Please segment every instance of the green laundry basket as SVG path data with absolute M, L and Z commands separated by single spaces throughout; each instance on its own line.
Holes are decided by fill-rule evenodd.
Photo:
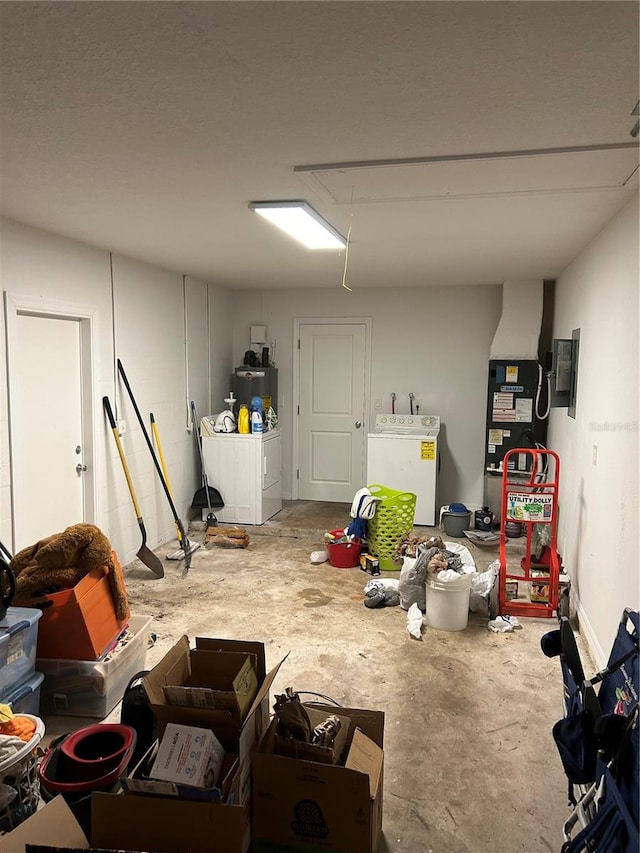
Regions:
M 416 503 L 416 495 L 412 493 L 393 490 L 378 484 L 367 486 L 372 495 L 381 499 L 376 504 L 376 512 L 374 517 L 368 521 L 367 530 L 367 541 L 370 552 L 377 557 L 382 571 L 399 571 L 401 566 L 393 562 L 393 557 L 398 543 L 409 534 L 413 528 Z

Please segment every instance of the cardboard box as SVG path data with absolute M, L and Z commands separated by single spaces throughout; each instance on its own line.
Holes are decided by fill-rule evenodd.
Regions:
M 345 765 L 331 765 L 275 755 L 273 751 L 276 720 L 271 724 L 253 758 L 253 853 L 311 853 L 316 850 L 356 853 L 376 853 L 381 835 L 383 791 L 383 742 L 384 712 L 339 708 L 340 716 L 348 716 L 352 722 L 350 739 L 346 745 Z M 334 707 L 312 703 L 312 707 L 320 709 L 326 714 L 333 713 Z
M 224 752 L 216 784 L 210 788 L 196 788 L 192 786 L 151 778 L 152 767 L 157 755 L 159 744 L 157 739 L 128 774 L 120 778 L 120 785 L 126 794 L 140 794 L 175 797 L 201 801 L 219 802 L 233 804 L 238 800 L 239 761 L 237 756 Z
M 269 690 L 282 662 L 267 673 L 264 644 L 260 642 L 206 638 L 195 638 L 195 650 L 237 655 L 250 656 L 257 676 L 258 690 L 242 722 L 231 709 L 172 705 L 167 700 L 164 688 L 171 684 L 170 673 L 175 673 L 175 664 L 182 660 L 182 667 L 186 672 L 186 661 L 191 654 L 189 638 L 184 635 L 142 681 L 143 685 L 149 699 L 151 708 L 158 721 L 158 729 L 160 736 L 168 723 L 200 726 L 211 729 L 227 752 L 238 756 L 240 778 L 238 802 L 243 805 L 249 801 L 251 780 L 250 767 L 250 756 L 257 746 L 269 722 Z M 203 685 L 217 683 L 217 665 L 224 659 L 218 654 L 213 654 L 203 659 L 208 667 L 200 672 Z
M 117 619 L 106 566 L 88 573 L 75 587 L 47 595 L 34 602 L 32 606 L 42 610 L 37 639 L 37 658 L 62 659 L 89 661 L 99 659 L 116 639 L 129 620 L 129 615 L 121 621 Z M 112 552 L 115 569 L 120 575 L 122 586 L 125 586 L 120 565 L 116 553 Z
M 194 853 L 248 853 L 251 842 L 250 809 L 249 803 L 242 805 L 192 801 L 175 798 L 127 794 L 93 793 L 91 801 L 92 819 L 92 844 L 98 848 L 135 851 L 156 851 L 160 853 L 174 853 L 179 850 Z
M 26 844 L 37 844 L 50 845 L 64 849 L 79 849 L 86 850 L 89 846 L 89 842 L 75 818 L 71 810 L 62 796 L 57 796 L 9 833 L 0 837 L 0 852 L 5 853 L 25 853 Z
M 154 779 L 205 789 L 212 789 L 217 782 L 224 755 L 223 747 L 210 729 L 173 724 L 168 724 L 163 734 L 151 771 L 150 776 Z
M 348 717 L 333 713 L 329 714 L 311 707 L 305 706 L 312 725 L 314 727 L 325 721 L 328 716 L 336 716 L 340 721 L 341 726 L 331 747 L 310 744 L 274 733 L 274 754 L 329 764 L 335 764 L 339 762 L 350 735 L 351 722 Z
M 530 592 L 530 601 L 537 602 L 548 603 L 549 597 L 549 570 L 535 570 L 532 568 L 530 573 L 532 578 Z
M 167 703 L 171 705 L 227 710 L 239 720 L 243 720 L 257 692 L 258 684 L 254 656 L 232 652 L 214 651 L 197 648 L 182 656 L 176 660 L 167 672 L 166 683 L 163 689 Z
M 506 581 L 505 584 L 506 601 L 514 600 L 518 598 L 518 581 Z
M 381 575 L 379 559 L 368 553 L 362 553 L 360 556 L 360 566 L 362 570 L 372 575 Z
M 94 794 L 96 814 L 90 844 L 69 807 L 62 796 L 57 796 L 11 832 L 0 837 L 0 852 L 5 853 L 25 853 L 27 843 L 48 851 L 84 851 L 88 853 L 119 853 L 123 851 L 155 851 L 161 853 L 167 851 L 188 850 L 194 853 L 218 853 L 222 851 L 248 851 L 248 844 L 236 847 L 235 838 L 242 833 L 243 821 L 246 827 L 245 836 L 249 838 L 249 807 L 228 807 L 210 804 L 172 802 L 161 798 L 127 796 L 111 794 Z M 183 818 L 190 818 L 190 823 L 181 824 Z M 151 839 L 159 840 L 156 846 L 151 845 Z M 221 809 L 225 810 L 223 819 L 218 814 Z M 111 827 L 105 827 L 104 821 L 111 821 Z M 108 843 L 102 843 L 105 838 L 112 838 Z

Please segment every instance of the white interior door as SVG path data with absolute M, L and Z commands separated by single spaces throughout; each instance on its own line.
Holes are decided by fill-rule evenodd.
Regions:
M 11 319 L 11 334 L 8 339 L 13 531 L 13 549 L 17 551 L 72 524 L 87 520 L 87 507 L 93 503 L 87 500 L 86 479 L 90 477 L 92 442 L 88 436 L 91 417 L 83 419 L 83 402 L 91 369 L 83 370 L 83 343 L 86 339 L 80 318 L 59 317 L 17 310 Z
M 342 502 L 351 502 L 356 491 L 363 486 L 364 479 L 365 429 L 364 424 L 366 373 L 367 325 L 363 323 L 301 323 L 299 328 L 298 449 L 298 495 L 300 499 Z

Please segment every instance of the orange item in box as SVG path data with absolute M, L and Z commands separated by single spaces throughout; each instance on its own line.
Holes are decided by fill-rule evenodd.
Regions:
M 31 606 L 42 608 L 42 616 L 38 623 L 37 658 L 78 660 L 89 661 L 98 659 L 116 639 L 128 622 L 129 616 L 122 620 L 117 620 L 108 574 L 107 566 L 89 572 L 75 587 L 50 594 Z M 115 569 L 120 575 L 121 583 L 124 589 L 122 570 L 116 555 L 113 551 L 112 558 Z

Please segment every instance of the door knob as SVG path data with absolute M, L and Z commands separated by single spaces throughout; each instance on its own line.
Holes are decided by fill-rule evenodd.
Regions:
M 87 466 L 83 464 L 78 463 L 75 468 L 76 472 L 79 474 L 87 470 Z
M 355 422 L 355 426 L 357 430 L 358 429 L 361 428 L 362 424 L 362 422 L 358 420 L 358 421 Z

